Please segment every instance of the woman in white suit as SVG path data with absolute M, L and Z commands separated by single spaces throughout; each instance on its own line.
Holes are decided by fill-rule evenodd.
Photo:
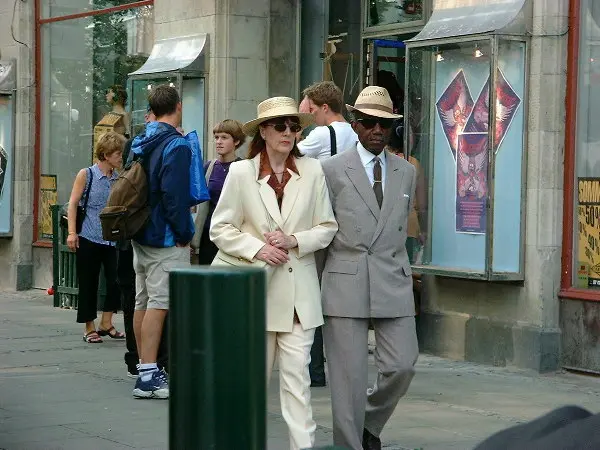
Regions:
M 323 323 L 320 292 L 313 252 L 328 247 L 338 229 L 332 209 L 321 165 L 317 160 L 302 157 L 296 145 L 295 138 L 298 131 L 311 123 L 312 115 L 299 113 L 295 101 L 286 97 L 274 97 L 266 100 L 258 105 L 258 118 L 243 125 L 244 133 L 253 138 L 249 146 L 249 159 L 232 163 L 211 223 L 210 238 L 220 248 L 213 264 L 254 265 L 267 268 L 268 279 L 267 296 L 267 373 L 269 377 L 277 358 L 280 374 L 280 399 L 283 416 L 289 428 L 291 450 L 313 447 L 316 427 L 310 403 L 310 379 L 309 372 L 310 352 L 315 329 Z

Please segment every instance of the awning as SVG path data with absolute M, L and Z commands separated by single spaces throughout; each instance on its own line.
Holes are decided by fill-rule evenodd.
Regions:
M 12 94 L 14 89 L 16 89 L 16 65 L 15 60 L 0 60 L 0 93 L 5 93 Z
M 406 42 L 410 43 L 437 40 L 455 37 L 490 33 L 520 35 L 525 35 L 527 20 L 531 13 L 531 0 L 435 0 L 435 5 L 431 17 L 420 33 Z
M 190 72 L 197 71 L 201 72 L 206 71 L 206 63 L 208 48 L 208 34 L 198 34 L 192 35 L 158 40 L 154 43 L 150 56 L 141 68 L 129 74 L 130 76 L 143 75 L 168 72 L 177 72 L 181 71 Z

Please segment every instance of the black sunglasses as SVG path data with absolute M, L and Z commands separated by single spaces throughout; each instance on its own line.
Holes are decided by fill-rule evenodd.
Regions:
M 377 118 L 359 118 L 355 120 L 360 123 L 364 128 L 369 129 L 373 129 L 378 123 L 382 129 L 388 129 L 392 127 L 394 119 Z
M 300 131 L 302 128 L 298 123 L 292 122 L 283 122 L 279 121 L 281 122 L 271 122 L 264 124 L 267 126 L 271 126 L 278 132 L 285 132 L 288 127 L 292 133 L 296 133 Z

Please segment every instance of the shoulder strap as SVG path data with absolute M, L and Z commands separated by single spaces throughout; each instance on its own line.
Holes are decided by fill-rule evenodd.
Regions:
M 336 136 L 334 128 L 330 125 L 326 126 L 328 127 L 330 133 L 331 147 L 331 156 L 333 156 L 337 154 L 337 147 Z
M 210 179 L 210 177 L 213 171 L 216 160 L 213 160 L 209 162 L 205 176 L 206 182 L 208 183 Z
M 86 189 L 84 194 L 84 198 L 83 209 L 86 210 L 87 208 L 88 203 L 89 199 L 89 195 L 91 190 L 93 179 L 93 172 L 91 167 L 88 167 L 87 170 L 88 176 L 86 180 Z

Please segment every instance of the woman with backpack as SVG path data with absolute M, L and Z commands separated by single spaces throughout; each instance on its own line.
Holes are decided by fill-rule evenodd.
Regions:
M 96 145 L 95 156 L 98 161 L 92 166 L 80 170 L 75 179 L 69 202 L 68 213 L 68 231 L 67 246 L 76 253 L 76 264 L 79 287 L 79 298 L 77 316 L 77 322 L 85 324 L 83 340 L 88 343 L 103 343 L 101 336 L 107 336 L 114 339 L 124 339 L 125 335 L 114 328 L 112 321 L 113 313 L 120 308 L 120 295 L 117 279 L 117 251 L 114 242 L 105 241 L 102 237 L 102 231 L 99 213 L 105 207 L 112 184 L 118 177 L 117 169 L 122 166 L 122 153 L 126 138 L 120 134 L 115 132 L 108 132 L 101 136 Z M 97 330 L 96 328 L 98 288 L 101 265 L 104 269 L 106 284 L 106 296 L 101 319 Z
M 242 124 L 236 120 L 226 119 L 217 124 L 213 129 L 213 134 L 216 146 L 217 159 L 204 164 L 204 170 L 210 195 L 210 201 L 200 205 L 196 220 L 196 233 L 191 247 L 198 249 L 198 264 L 210 266 L 219 249 L 209 238 L 210 221 L 214 210 L 219 200 L 231 163 L 241 160 L 234 152 L 244 144 L 246 137 L 242 130 Z

